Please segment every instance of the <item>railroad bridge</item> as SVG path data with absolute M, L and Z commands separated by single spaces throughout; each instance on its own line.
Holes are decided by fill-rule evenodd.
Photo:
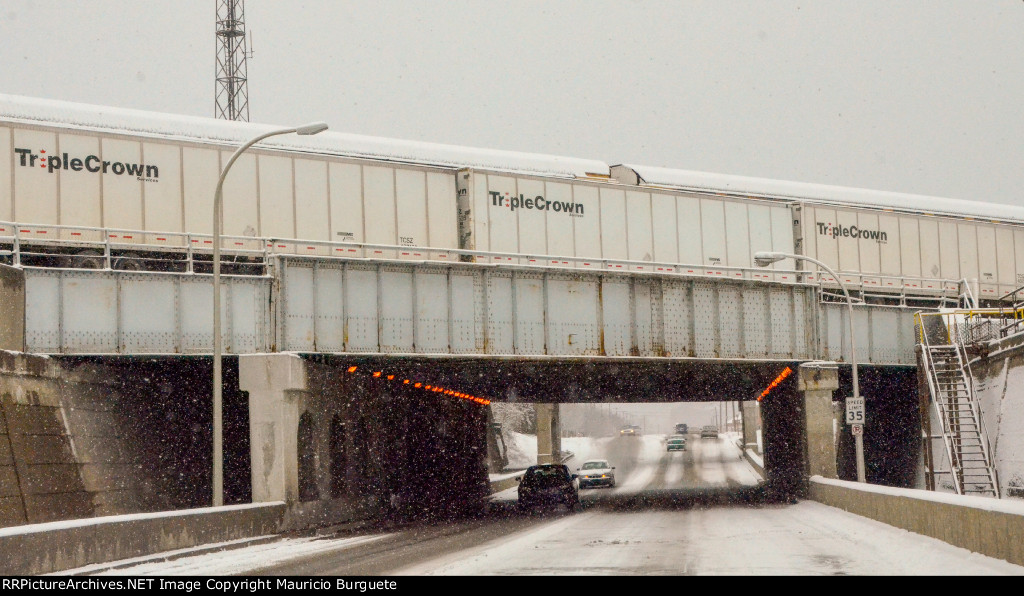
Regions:
M 226 437 L 225 453 L 240 472 L 227 480 L 228 500 L 287 501 L 310 520 L 352 516 L 380 505 L 384 494 L 409 489 L 383 469 L 400 459 L 399 470 L 439 464 L 461 467 L 454 484 L 462 493 L 479 489 L 479 468 L 464 462 L 484 462 L 487 403 L 492 401 L 559 402 L 752 401 L 785 370 L 816 359 L 849 362 L 848 304 L 830 300 L 828 289 L 797 277 L 783 283 L 754 269 L 730 268 L 693 275 L 679 265 L 589 260 L 584 267 L 539 265 L 527 255 L 504 255 L 497 265 L 486 252 L 453 251 L 460 259 L 446 262 L 269 254 L 260 275 L 224 275 L 221 279 L 226 419 L 246 428 Z M 144 403 L 136 417 L 208 419 L 213 277 L 207 274 L 116 270 L 108 266 L 95 269 L 24 267 L 24 352 L 48 355 L 67 366 L 95 365 L 110 373 Z M 916 407 L 914 307 L 902 295 L 883 301 L 858 300 L 853 314 L 864 392 L 881 404 L 892 398 L 904 409 Z M 798 418 L 797 375 L 791 375 L 764 409 L 766 441 L 775 435 L 774 476 L 792 485 L 801 473 L 790 460 L 803 458 L 802 442 L 781 439 L 805 431 Z M 190 450 L 191 465 L 178 471 L 208 496 L 208 459 L 179 444 L 174 448 Z M 182 438 L 157 426 L 145 430 L 171 445 Z M 395 437 L 428 448 L 396 448 Z M 439 485 L 412 499 L 435 498 Z M 549 435 L 557 445 L 556 414 Z M 195 494 L 183 503 L 202 505 Z M 772 455 L 765 462 L 772 476 Z

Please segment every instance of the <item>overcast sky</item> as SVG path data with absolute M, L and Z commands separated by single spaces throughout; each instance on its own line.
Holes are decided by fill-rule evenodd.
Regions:
M 612 164 L 629 163 L 1008 203 L 1024 205 L 1024 2 L 1020 0 L 851 0 L 485 1 L 246 0 L 246 25 L 252 36 L 248 89 L 252 122 L 293 125 L 323 119 L 333 130 L 378 136 L 596 159 Z M 214 101 L 216 0 L 3 0 L 0 9 L 0 93 L 213 117 Z

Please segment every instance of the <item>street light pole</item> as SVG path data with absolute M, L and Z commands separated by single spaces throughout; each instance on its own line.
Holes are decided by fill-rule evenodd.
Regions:
M 255 144 L 271 136 L 294 133 L 301 135 L 313 135 L 328 129 L 327 123 L 317 122 L 293 128 L 280 129 L 258 135 L 237 149 L 222 170 L 215 191 L 213 214 L 213 385 L 213 451 L 212 506 L 223 506 L 223 431 L 222 404 L 222 346 L 220 304 L 220 268 L 221 231 L 223 223 L 222 188 L 228 171 L 243 152 Z
M 757 252 L 754 256 L 755 264 L 760 267 L 764 267 L 781 260 L 791 258 L 797 260 L 805 260 L 815 264 L 828 272 L 839 285 L 843 292 L 846 299 L 849 311 L 849 325 L 852 373 L 853 398 L 859 401 L 860 396 L 859 391 L 858 367 L 855 344 L 855 335 L 853 302 L 847 289 L 840 277 L 826 264 L 816 259 L 806 256 L 776 252 Z M 866 478 L 863 443 L 863 431 L 861 427 L 860 432 L 854 432 L 858 482 L 866 483 Z

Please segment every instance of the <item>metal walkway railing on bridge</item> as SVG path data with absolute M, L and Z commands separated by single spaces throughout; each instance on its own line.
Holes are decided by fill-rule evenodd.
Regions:
M 691 277 L 743 279 L 792 283 L 804 280 L 836 293 L 840 280 L 851 291 L 875 303 L 927 306 L 953 306 L 962 290 L 962 281 L 937 278 L 887 275 L 836 269 L 841 280 L 813 271 L 787 270 L 780 266 L 762 268 L 667 262 L 462 250 L 443 248 L 248 236 L 220 235 L 223 273 L 261 276 L 266 274 L 275 256 L 339 257 L 405 261 L 467 261 L 499 265 L 521 265 L 597 271 L 629 271 L 672 274 Z M 210 234 L 141 231 L 130 229 L 0 222 L 0 251 L 10 250 L 10 255 L 0 257 L 0 262 L 17 266 L 192 273 L 211 273 L 213 238 Z

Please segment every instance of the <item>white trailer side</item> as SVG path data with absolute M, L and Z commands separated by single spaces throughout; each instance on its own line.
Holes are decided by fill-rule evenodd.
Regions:
M 990 222 L 932 215 L 900 215 L 865 207 L 840 207 L 803 203 L 804 254 L 822 261 L 839 272 L 848 274 L 850 282 L 888 290 L 898 284 L 897 278 L 924 278 L 907 281 L 908 289 L 935 292 L 949 290 L 949 282 L 964 279 L 979 281 L 980 298 L 997 298 L 1019 286 L 1018 276 L 1024 277 L 1024 265 L 1018 257 L 1014 239 L 1024 231 L 1020 225 L 1004 222 Z
M 752 253 L 759 250 L 794 252 L 794 240 L 789 203 L 707 196 L 622 185 L 610 181 L 565 180 L 465 169 L 458 175 L 462 245 L 464 249 L 528 255 L 525 262 L 589 268 L 599 265 L 586 259 L 638 262 L 627 266 L 636 271 L 658 271 L 658 264 L 675 263 L 689 265 L 681 272 L 701 275 L 732 276 L 742 275 L 728 267 L 752 267 Z M 515 262 L 517 257 L 491 256 L 499 262 Z M 766 271 L 754 275 L 774 280 L 773 272 Z M 791 262 L 777 265 L 778 269 L 794 268 Z M 612 263 L 609 267 L 626 268 L 626 264 Z M 558 257 L 584 258 L 575 262 Z
M 222 168 L 235 149 L 184 141 L 155 140 L 109 133 L 9 124 L 0 129 L 0 220 L 23 223 L 37 240 L 57 239 L 100 241 L 99 227 L 141 231 L 111 236 L 120 243 L 181 247 L 183 239 L 167 233 L 212 234 L 213 193 Z M 454 249 L 458 247 L 454 170 L 407 164 L 376 163 L 335 157 L 313 156 L 256 148 L 239 157 L 224 183 L 224 235 L 254 239 L 225 241 L 224 249 L 258 249 L 262 243 L 257 238 L 283 239 L 270 248 L 303 254 L 326 254 L 330 249 L 296 240 L 319 242 L 340 241 Z M 365 255 L 417 259 L 428 258 L 425 251 L 412 250 L 392 255 Z M 93 229 L 59 230 L 51 226 L 69 226 Z

